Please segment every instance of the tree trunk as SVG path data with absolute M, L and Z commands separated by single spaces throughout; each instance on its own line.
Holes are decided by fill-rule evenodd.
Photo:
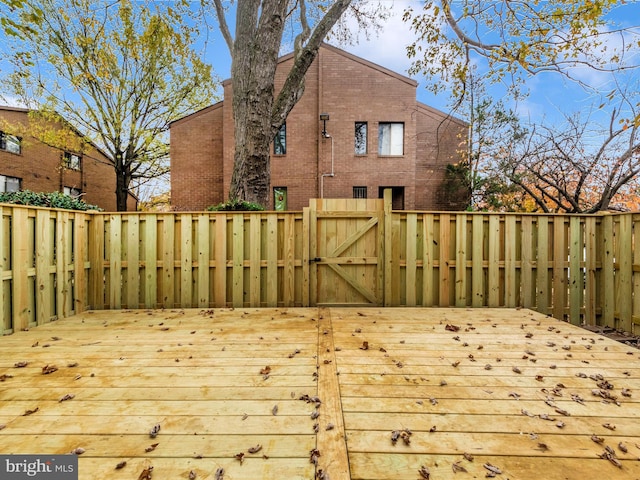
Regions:
M 129 192 L 129 188 L 131 177 L 128 167 L 123 165 L 122 159 L 116 159 L 116 166 L 115 170 L 116 174 L 116 205 L 117 211 L 127 211 L 127 204 Z
M 235 140 L 234 166 L 229 195 L 230 199 L 251 201 L 266 207 L 269 203 L 270 189 L 270 147 L 273 137 L 284 122 L 288 114 L 302 95 L 306 71 L 316 57 L 321 42 L 350 4 L 352 0 L 339 0 L 333 3 L 318 24 L 308 40 L 307 45 L 296 51 L 294 64 L 277 99 L 274 98 L 274 82 L 283 30 L 289 2 L 285 0 L 246 0 L 237 2 L 235 38 L 232 45 L 232 75 Z

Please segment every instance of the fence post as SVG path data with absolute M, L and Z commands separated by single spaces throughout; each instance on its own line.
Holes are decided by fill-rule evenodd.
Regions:
M 383 196 L 384 204 L 383 209 L 384 219 L 383 223 L 384 233 L 384 244 L 382 264 L 384 269 L 383 280 L 384 287 L 382 293 L 382 305 L 386 306 L 390 306 L 390 302 L 392 298 L 392 280 L 393 258 L 392 252 L 393 247 L 392 236 L 392 189 L 385 189 Z

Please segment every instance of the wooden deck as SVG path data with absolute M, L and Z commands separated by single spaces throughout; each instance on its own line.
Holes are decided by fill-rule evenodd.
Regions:
M 138 479 L 151 465 L 156 479 L 419 479 L 484 478 L 493 467 L 498 479 L 640 479 L 640 351 L 530 311 L 509 309 L 309 308 L 305 309 L 250 309 L 115 311 L 90 312 L 0 339 L 0 453 L 67 453 L 80 447 L 80 479 Z M 157 425 L 161 428 L 154 439 L 148 433 Z M 613 461 L 606 458 L 606 446 L 613 452 Z

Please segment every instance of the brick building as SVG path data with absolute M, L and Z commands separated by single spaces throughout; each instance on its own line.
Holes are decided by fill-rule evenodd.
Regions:
M 87 142 L 74 130 L 68 126 L 46 121 L 29 114 L 29 110 L 21 108 L 0 106 L 0 192 L 23 190 L 30 190 L 36 192 L 61 192 L 80 197 L 87 203 L 98 206 L 107 211 L 116 211 L 116 197 L 115 192 L 116 180 L 113 161 L 99 149 L 92 144 Z M 136 197 L 131 194 L 128 201 L 128 210 L 135 210 L 137 203 Z M 51 142 L 46 142 L 46 138 L 51 138 Z
M 458 210 L 467 207 L 469 198 L 462 188 L 446 174 L 446 165 L 460 162 L 467 131 L 467 123 L 416 101 L 416 81 L 324 43 L 306 75 L 305 93 L 291 112 L 271 148 L 271 209 L 299 210 L 308 205 L 309 198 L 326 198 L 381 197 L 384 188 L 393 188 L 394 209 Z M 231 80 L 223 82 L 225 100 L 171 123 L 171 202 L 175 210 L 199 210 L 227 200 L 233 168 L 234 142 Z M 282 84 L 294 58 L 291 54 L 280 58 L 276 79 L 276 89 Z

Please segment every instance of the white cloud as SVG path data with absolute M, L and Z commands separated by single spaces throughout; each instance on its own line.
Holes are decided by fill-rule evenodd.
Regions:
M 414 0 L 394 0 L 390 7 L 390 16 L 383 25 L 382 29 L 379 33 L 369 32 L 369 40 L 364 33 L 360 33 L 356 45 L 338 46 L 353 54 L 389 69 L 406 75 L 412 61 L 407 57 L 406 47 L 415 40 L 415 35 L 410 29 L 410 25 L 401 20 L 406 7 L 412 6 L 416 9 L 422 9 L 420 3 Z M 353 20 L 349 27 L 353 31 L 357 31 L 357 26 Z M 381 1 L 386 6 L 390 5 L 388 1 Z

